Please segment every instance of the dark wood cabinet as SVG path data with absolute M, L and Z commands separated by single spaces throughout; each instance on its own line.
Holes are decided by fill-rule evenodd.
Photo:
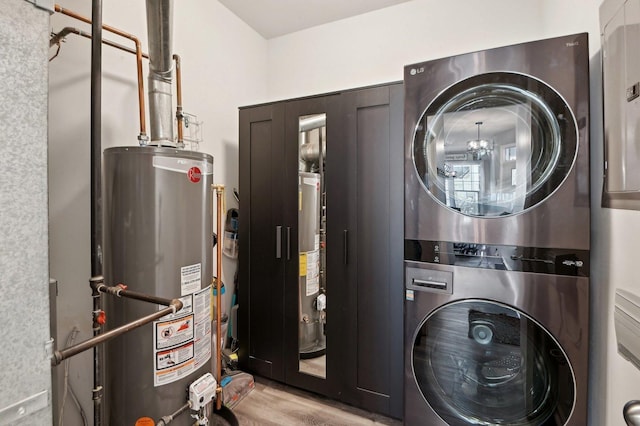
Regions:
M 400 418 L 402 413 L 403 348 L 402 344 L 403 304 L 402 250 L 403 234 L 403 88 L 401 82 L 240 109 L 240 185 L 239 318 L 240 362 L 243 369 L 373 411 Z M 326 236 L 321 238 L 326 296 L 326 365 L 324 378 L 301 372 L 299 351 L 301 272 L 298 241 L 298 213 L 302 205 L 299 184 L 299 147 L 300 119 L 325 113 L 326 121 L 326 144 L 319 152 L 326 152 L 322 184 L 323 203 L 326 207 Z
M 346 366 L 345 401 L 370 410 L 400 417 L 402 410 L 402 368 L 403 286 L 403 137 L 402 120 L 403 90 L 401 84 L 347 92 L 342 95 L 343 128 L 341 132 L 345 141 L 345 154 L 349 175 L 344 189 L 346 213 L 344 217 L 348 247 L 345 285 L 339 289 L 338 299 L 344 301 L 344 358 Z
M 242 196 L 240 203 L 242 230 L 239 234 L 239 245 L 245 248 L 239 258 L 239 271 L 238 290 L 239 308 L 238 334 L 242 343 L 239 348 L 239 356 L 245 369 L 275 380 L 284 381 L 284 298 L 282 286 L 285 274 L 283 262 L 278 261 L 282 256 L 281 242 L 283 222 L 284 176 L 282 165 L 284 154 L 284 104 L 273 104 L 243 110 L 240 115 L 240 168 L 239 185 Z

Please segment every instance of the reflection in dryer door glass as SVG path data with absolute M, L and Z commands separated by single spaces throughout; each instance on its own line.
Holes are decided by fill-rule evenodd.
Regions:
M 425 399 L 439 416 L 451 426 L 473 424 L 545 426 L 565 425 L 574 404 L 574 378 L 565 354 L 548 332 L 524 314 L 511 308 L 494 302 L 477 300 L 452 303 L 441 307 L 426 319 L 418 331 L 414 343 L 412 361 L 415 378 Z
M 531 208 L 552 194 L 562 183 L 572 168 L 577 150 L 577 133 L 575 121 L 567 104 L 552 88 L 539 81 L 523 75 L 510 73 L 486 73 L 458 82 L 443 92 L 427 107 L 417 124 L 413 140 L 413 157 L 417 173 L 425 188 L 436 200 L 448 207 L 465 215 L 477 217 L 498 217 L 516 214 Z

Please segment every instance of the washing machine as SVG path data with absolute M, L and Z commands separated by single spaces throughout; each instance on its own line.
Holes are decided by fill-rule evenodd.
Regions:
M 510 261 L 477 254 L 475 260 L 480 267 L 469 266 L 471 255 L 462 255 L 464 266 L 417 262 L 405 262 L 406 295 L 405 312 L 405 425 L 443 426 L 475 425 L 544 426 L 583 426 L 587 424 L 588 335 L 589 290 L 588 277 L 506 270 L 495 265 Z
M 534 249 L 568 250 L 584 261 L 589 249 L 589 68 L 588 37 L 584 33 L 486 50 L 405 66 L 405 238 L 413 257 L 421 251 L 433 252 L 434 242 L 479 243 L 518 247 L 514 256 L 532 259 Z
M 587 417 L 590 215 L 589 168 L 589 62 L 587 34 L 578 34 L 454 56 L 407 66 L 405 70 L 405 425 L 522 425 L 530 426 L 585 425 Z

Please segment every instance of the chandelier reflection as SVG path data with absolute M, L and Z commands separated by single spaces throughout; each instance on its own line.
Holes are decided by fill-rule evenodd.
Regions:
M 493 151 L 493 142 L 485 139 L 481 139 L 480 134 L 480 127 L 484 122 L 479 121 L 474 124 L 477 125 L 477 138 L 467 142 L 467 151 L 471 153 L 476 161 L 488 155 Z

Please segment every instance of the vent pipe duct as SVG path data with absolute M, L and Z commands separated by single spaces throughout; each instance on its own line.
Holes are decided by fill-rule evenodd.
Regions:
M 172 51 L 172 34 L 173 0 L 146 0 L 147 26 L 149 45 L 149 99 L 150 121 L 151 144 L 161 146 L 175 146 L 173 135 L 172 92 L 172 71 L 173 66 Z

